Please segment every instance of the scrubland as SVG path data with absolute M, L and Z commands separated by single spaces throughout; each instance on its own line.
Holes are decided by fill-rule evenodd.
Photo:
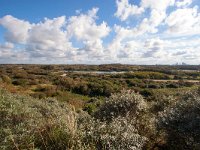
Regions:
M 197 71 L 186 72 L 182 71 L 177 67 L 161 66 L 160 68 L 150 66 L 146 67 L 142 66 L 119 66 L 113 65 L 103 66 L 53 66 L 35 65 L 31 66 L 25 65 L 2 65 L 0 68 L 1 77 L 0 82 L 0 149 L 4 150 L 17 149 L 15 150 L 28 149 L 41 149 L 64 150 L 68 149 L 79 150 L 109 149 L 124 150 L 166 150 L 170 149 L 175 150 L 180 149 L 187 150 L 200 149 L 200 90 L 198 82 L 187 82 L 193 80 L 199 80 L 200 74 L 196 65 Z M 72 69 L 77 70 L 87 70 L 128 71 L 127 73 L 119 74 L 82 74 L 73 72 Z M 61 76 L 64 72 L 67 76 Z M 164 82 L 159 82 L 161 80 L 168 80 Z M 172 80 L 179 80 L 175 82 Z

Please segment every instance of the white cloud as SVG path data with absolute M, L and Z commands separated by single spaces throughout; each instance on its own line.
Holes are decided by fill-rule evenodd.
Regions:
M 12 50 L 14 47 L 15 46 L 11 43 L 10 43 L 6 42 L 8 43 L 2 44 L 0 46 L 0 56 L 1 60 L 3 58 L 8 58 L 12 56 L 13 55 Z
M 177 52 L 173 54 L 177 60 L 177 57 L 179 57 L 179 59 L 189 62 L 195 63 L 195 60 L 197 63 L 200 57 L 200 54 L 199 49 L 200 47 L 198 47 L 196 48 L 191 48 L 180 50 Z
M 141 7 L 145 8 L 146 9 L 150 8 L 150 14 L 149 18 L 144 18 L 142 22 L 134 29 L 132 29 L 136 31 L 136 35 L 141 35 L 147 33 L 157 33 L 158 31 L 158 26 L 160 26 L 163 22 L 165 19 L 167 15 L 166 16 L 166 12 L 169 6 L 174 6 L 175 2 L 175 0 L 164 0 L 160 1 L 150 0 L 142 0 L 141 3 Z
M 138 35 L 141 35 L 147 32 L 148 33 L 157 33 L 158 31 L 157 27 L 162 23 L 166 16 L 165 12 L 163 11 L 159 11 L 155 9 L 153 9 L 150 14 L 150 18 L 149 19 L 145 18 L 138 27 L 139 28 L 136 28 Z
M 140 51 L 141 45 L 139 41 L 135 42 L 137 41 L 129 41 L 125 43 L 124 43 L 122 47 L 119 51 L 118 56 L 118 58 L 123 58 L 130 59 L 139 58 L 140 56 L 141 55 L 139 49 Z
M 148 18 L 144 18 L 140 25 L 138 26 L 137 31 L 139 33 L 140 33 L 139 35 L 143 34 L 147 32 L 148 33 L 157 33 L 158 31 L 157 27 L 160 26 L 166 17 L 167 16 L 166 13 L 168 7 L 173 6 L 174 6 L 175 2 L 175 0 L 164 0 L 160 1 L 150 0 L 142 0 L 141 2 L 141 6 L 146 9 L 150 8 L 150 17 Z
M 104 49 L 103 44 L 102 38 L 106 37 L 109 33 L 111 30 L 107 23 L 103 22 L 100 24 L 99 25 L 97 24 L 96 23 L 98 8 L 94 8 L 91 10 L 86 14 L 81 14 L 78 16 L 73 16 L 69 18 L 69 22 L 67 26 L 67 31 L 70 37 L 73 37 L 84 44 L 84 47 L 81 47 L 80 50 L 82 51 L 86 51 L 88 56 L 95 57 L 102 55 Z
M 146 8 L 147 9 L 150 8 L 152 12 L 151 18 L 153 18 L 153 14 L 154 16 L 155 12 L 157 13 L 162 13 L 162 14 L 166 12 L 167 8 L 170 6 L 174 6 L 175 2 L 175 0 L 164 0 L 160 1 L 150 0 L 141 0 L 140 6 L 135 5 L 131 5 L 128 0 L 116 0 L 117 8 L 117 12 L 115 14 L 116 17 L 120 18 L 121 21 L 125 21 L 126 20 L 130 17 L 136 15 L 140 15 L 144 13 Z
M 161 1 L 149 0 L 141 0 L 140 7 L 145 9 L 146 12 L 150 10 L 149 17 L 145 16 L 143 20 L 134 27 L 130 28 L 125 26 L 115 25 L 115 29 L 116 35 L 111 44 L 109 45 L 113 55 L 118 53 L 118 56 L 123 57 L 134 57 L 130 51 L 125 50 L 125 46 L 124 46 L 126 42 L 132 39 L 140 39 L 144 40 L 145 38 L 150 39 L 145 42 L 144 47 L 140 46 L 141 54 L 136 56 L 149 61 L 155 60 L 159 60 L 165 62 L 164 59 L 167 60 L 166 63 L 173 62 L 175 61 L 175 54 L 172 50 L 180 52 L 176 54 L 181 61 L 183 59 L 194 58 L 195 55 L 199 56 L 197 53 L 198 49 L 194 47 L 194 39 L 188 40 L 181 39 L 177 44 L 174 40 L 170 41 L 162 40 L 158 38 L 150 38 L 153 37 L 158 37 L 164 35 L 170 38 L 172 34 L 177 36 L 184 35 L 182 36 L 194 35 L 198 35 L 200 32 L 200 16 L 198 11 L 198 7 L 187 8 L 193 1 L 189 1 L 183 0 L 185 1 L 165 0 Z M 177 8 L 174 6 L 181 7 L 176 9 L 168 14 L 167 15 L 167 11 L 169 7 Z M 184 49 L 184 47 L 193 50 L 194 55 L 190 55 L 188 50 Z M 183 52 L 187 52 L 188 57 L 184 57 Z M 167 33 L 171 33 L 167 35 L 165 30 L 167 26 Z
M 117 7 L 117 12 L 115 14 L 116 17 L 120 18 L 121 21 L 125 21 L 126 20 L 131 16 L 142 14 L 144 11 L 145 10 L 141 7 L 136 6 L 138 5 L 131 5 L 128 0 L 118 0 L 116 1 Z
M 160 1 L 150 0 L 142 0 L 140 6 L 141 4 L 140 8 L 141 8 L 145 11 L 147 11 L 147 9 L 150 9 L 150 14 L 148 18 L 146 17 L 138 24 L 134 27 L 132 28 L 128 28 L 117 26 L 117 28 L 115 30 L 117 34 L 118 35 L 116 36 L 121 38 L 121 40 L 132 37 L 140 36 L 147 33 L 157 33 L 158 31 L 157 27 L 161 25 L 167 16 L 166 13 L 168 7 L 170 6 L 174 6 L 175 4 L 175 0 L 164 0 Z M 121 1 L 120 5 L 122 3 L 126 3 L 124 4 L 131 5 L 126 1 Z M 130 14 L 130 16 L 132 15 L 134 14 Z M 117 3 L 119 3 L 118 0 Z M 118 8 L 119 10 L 119 7 Z
M 179 56 L 183 55 L 187 53 L 187 51 L 178 51 L 172 54 L 174 56 Z
M 73 16 L 69 18 L 69 23 L 67 27 L 68 34 L 75 37 L 79 40 L 90 40 L 102 38 L 106 36 L 107 36 L 110 31 L 110 29 L 105 22 L 104 22 L 99 25 L 97 25 L 95 21 L 97 17 L 96 14 L 98 12 L 98 8 L 94 8 L 87 13 L 89 14 L 82 14 L 78 16 Z
M 184 7 L 188 6 L 192 4 L 193 0 L 180 0 L 176 2 L 176 6 L 179 7 Z
M 29 30 L 29 35 L 28 40 L 26 46 L 27 46 L 27 50 L 31 51 L 32 55 L 35 57 L 65 57 L 67 51 L 73 50 L 71 43 L 68 41 L 67 34 L 66 30 L 63 30 L 64 27 L 66 27 L 66 20 L 65 16 L 62 16 L 57 18 L 51 19 L 45 19 L 44 22 L 41 22 L 37 24 L 32 25 L 32 27 L 30 31 Z
M 1 44 L 0 47 L 2 49 L 13 49 L 14 48 L 14 44 L 9 42 L 4 43 L 6 44 Z
M 1 25 L 7 29 L 7 33 L 5 35 L 6 40 L 11 42 L 18 43 L 25 43 L 28 35 L 28 31 L 31 27 L 31 24 L 29 22 L 22 20 L 20 20 L 9 15 L 7 15 L 0 19 L 0 25 Z
M 83 60 L 85 57 L 96 58 L 103 56 L 104 51 L 103 40 L 101 39 L 108 35 L 111 29 L 108 27 L 107 23 L 103 22 L 100 24 L 96 24 L 98 8 L 94 8 L 85 14 L 78 14 L 78 16 L 72 16 L 68 19 L 64 16 L 59 17 L 51 19 L 45 18 L 42 22 L 30 24 L 29 22 L 15 18 L 11 16 L 6 16 L 0 19 L 0 24 L 7 29 L 6 35 L 6 40 L 12 42 L 16 44 L 23 44 L 19 47 L 23 49 L 29 54 L 30 59 L 35 58 L 42 61 L 48 61 L 53 58 L 59 60 L 57 59 L 62 59 L 65 61 L 71 60 L 75 60 L 78 58 L 83 57 Z M 6 45 L 1 45 L 1 55 L 7 55 L 14 52 L 13 48 L 8 49 L 2 48 Z M 73 38 L 81 42 L 85 46 L 77 48 L 73 47 L 72 42 L 69 41 Z
M 45 18 L 44 22 L 42 22 L 35 24 L 31 24 L 26 21 L 22 20 L 20 20 L 11 16 L 4 16 L 0 21 L 0 22 L 7 30 L 6 35 L 5 33 L 6 39 L 7 41 L 12 42 L 16 44 L 24 44 L 19 47 L 24 50 L 27 55 L 23 56 L 28 58 L 30 55 L 30 58 L 41 57 L 52 58 L 65 57 L 67 52 L 73 49 L 70 42 L 68 40 L 66 30 L 63 30 L 64 27 L 66 27 L 66 18 L 63 16 L 57 18 L 51 19 L 49 19 Z M 12 57 L 18 57 L 18 55 L 14 54 L 17 53 L 16 48 L 14 49 L 0 50 L 4 52 L 7 51 L 7 56 L 9 53 L 13 53 Z
M 167 53 L 163 50 L 165 45 L 165 41 L 162 40 L 158 38 L 154 39 L 151 39 L 146 41 L 144 45 L 144 48 L 148 51 L 144 52 L 143 57 L 145 58 L 150 57 L 159 58 L 166 57 L 167 55 Z
M 142 0 L 141 2 L 141 6 L 145 8 L 150 8 L 152 10 L 154 9 L 160 11 L 166 11 L 166 10 L 169 6 L 173 6 L 175 4 L 175 0 Z
M 0 63 L 21 63 L 27 59 L 28 58 L 28 54 L 23 50 L 17 49 L 15 49 L 14 44 L 9 42 L 7 42 L 3 44 L 0 44 Z
M 168 26 L 168 33 L 177 34 L 199 34 L 200 32 L 200 13 L 198 11 L 198 7 L 194 6 L 196 7 L 190 8 L 188 8 L 178 9 L 171 13 L 166 19 L 166 21 L 165 21 Z

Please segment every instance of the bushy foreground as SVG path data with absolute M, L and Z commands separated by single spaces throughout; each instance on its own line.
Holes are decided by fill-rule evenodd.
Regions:
M 166 136 L 166 143 L 163 145 L 163 149 L 173 149 L 190 150 L 188 149 L 195 150 L 199 150 L 200 148 L 200 88 L 198 91 L 194 92 L 189 92 L 187 93 L 182 97 L 172 106 L 171 106 L 164 111 L 159 113 L 158 126 L 159 130 L 163 130 L 165 132 Z
M 175 98 L 173 96 L 167 97 L 162 97 L 159 102 L 148 102 L 139 94 L 132 91 L 123 91 L 120 93 L 111 95 L 99 108 L 96 112 L 91 115 L 89 115 L 81 110 L 77 112 L 68 104 L 59 102 L 54 99 L 48 99 L 40 100 L 25 96 L 14 95 L 6 92 L 4 90 L 0 90 L 0 149 L 5 150 L 15 149 L 19 150 L 24 149 L 37 149 L 64 150 L 68 149 L 77 150 L 92 150 L 96 149 L 103 150 L 101 149 L 108 150 L 112 149 L 121 150 L 161 149 L 172 150 L 181 149 L 179 150 L 200 149 L 200 91 L 190 92 L 187 93 Z M 162 106 L 162 109 L 158 109 L 155 113 L 155 106 Z
M 135 124 L 125 118 L 120 116 L 114 119 L 109 123 L 97 120 L 93 118 L 87 114 L 81 111 L 77 114 L 73 109 L 73 108 L 63 103 L 58 103 L 56 100 L 52 99 L 39 100 L 28 97 L 21 96 L 10 94 L 4 91 L 5 90 L 0 90 L 0 149 L 10 150 L 11 149 L 57 149 L 61 150 L 68 149 L 72 149 L 76 150 L 83 149 L 130 149 L 136 150 L 141 149 L 147 140 L 147 138 L 138 134 L 137 130 L 134 126 Z

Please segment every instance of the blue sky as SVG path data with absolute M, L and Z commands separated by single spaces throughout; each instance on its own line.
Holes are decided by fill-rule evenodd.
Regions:
M 199 0 L 108 0 L 104 1 L 100 0 L 78 0 L 74 1 L 70 0 L 21 0 L 17 1 L 7 0 L 0 0 L 0 63 L 45 63 L 58 64 L 79 63 L 92 64 L 111 63 L 146 64 L 171 64 L 185 62 L 191 64 L 200 64 L 200 12 L 199 8 L 200 4 Z
M 64 15 L 69 16 L 76 15 L 76 10 L 81 10 L 84 12 L 89 10 L 94 7 L 97 7 L 101 9 L 98 14 L 100 19 L 108 21 L 113 18 L 112 15 L 115 11 L 115 1 L 109 0 L 111 1 L 106 1 L 102 3 L 102 0 L 75 0 L 77 1 L 69 0 L 57 0 L 59 1 L 51 0 L 21 0 L 17 1 L 9 0 L 2 0 L 0 3 L 0 7 L 1 7 L 0 11 L 1 17 L 5 16 L 6 15 L 12 15 L 16 17 L 16 18 L 28 20 L 31 22 L 37 22 L 43 20 L 44 17 L 53 18 L 58 17 Z

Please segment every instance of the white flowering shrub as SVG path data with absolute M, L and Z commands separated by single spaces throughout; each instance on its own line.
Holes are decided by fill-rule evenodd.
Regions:
M 147 104 L 146 102 L 141 95 L 136 93 L 132 91 L 122 91 L 121 93 L 113 94 L 108 98 L 107 98 L 105 102 L 94 115 L 97 118 L 104 121 L 111 121 L 111 120 L 120 116 L 123 117 L 127 116 L 131 117 L 131 116 L 135 117 L 139 115 L 140 113 L 144 112 L 147 108 Z
M 138 150 L 142 149 L 147 140 L 147 138 L 139 134 L 137 129 L 135 125 L 136 121 L 134 119 L 130 120 L 125 117 L 118 117 L 114 118 L 111 122 L 105 122 L 99 121 L 93 118 L 89 115 L 83 112 L 76 113 L 71 107 L 63 103 L 60 103 L 53 99 L 40 100 L 25 96 L 21 96 L 10 94 L 4 91 L 5 90 L 0 90 L 0 149 L 5 150 L 20 149 L 59 149 L 57 150 L 66 149 L 80 150 L 105 149 L 117 149 Z
M 111 123 L 116 119 L 121 118 L 123 118 L 123 122 L 124 121 L 131 125 L 138 134 L 147 138 L 151 138 L 146 144 L 151 146 L 152 141 L 151 140 L 153 140 L 154 141 L 156 134 L 155 136 L 156 131 L 155 122 L 155 116 L 148 110 L 150 110 L 147 102 L 140 94 L 136 93 L 133 91 L 122 91 L 121 93 L 117 93 L 112 95 L 108 98 L 106 100 L 104 104 L 100 106 L 99 110 L 98 110 L 94 113 L 94 117 L 104 122 Z
M 94 146 L 94 149 L 104 149 L 108 150 L 112 149 L 121 150 L 121 149 L 128 150 L 141 150 L 144 146 L 148 139 L 145 137 L 140 135 L 135 127 L 135 123 L 134 120 L 130 121 L 123 117 L 119 117 L 114 119 L 110 122 L 103 122 L 89 118 L 84 118 L 80 121 L 83 123 L 79 123 L 79 128 L 84 134 L 83 140 L 85 144 Z
M 196 92 L 190 92 L 178 99 L 176 104 L 173 106 L 171 106 L 160 113 L 158 122 L 159 130 L 161 130 L 165 133 L 166 137 L 165 138 L 166 142 L 163 146 L 163 148 L 168 149 L 179 149 L 183 150 L 196 149 L 200 149 L 200 93 Z

